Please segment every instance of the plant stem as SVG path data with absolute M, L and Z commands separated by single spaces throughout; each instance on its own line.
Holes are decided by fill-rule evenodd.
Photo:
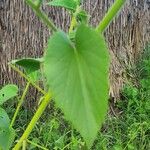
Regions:
M 18 142 L 13 149 L 14 150 L 19 150 L 19 149 L 21 146 L 23 141 L 26 140 L 33 129 L 35 125 L 39 119 L 49 103 L 51 99 L 51 96 L 48 92 L 45 96 L 45 97 L 38 109 L 32 119 L 24 132 L 22 136 L 19 140 Z
M 9 64 L 12 69 L 19 73 L 21 77 L 23 77 L 29 82 L 40 92 L 45 95 L 47 93 L 37 85 L 26 76 L 23 72 L 18 69 L 15 65 Z
M 12 127 L 15 121 L 20 108 L 21 107 L 27 92 L 30 84 L 30 82 L 28 82 L 23 93 L 21 98 L 19 102 L 16 110 L 14 114 L 13 118 L 11 122 L 10 127 Z
M 106 30 L 106 29 L 113 19 L 117 14 L 118 12 L 124 4 L 126 1 L 127 0 L 116 0 L 112 6 L 108 11 L 104 18 L 103 19 L 99 24 L 96 29 L 97 31 L 101 33 Z
M 73 30 L 73 29 L 77 24 L 77 22 L 76 17 L 78 13 L 79 13 L 81 9 L 80 6 L 77 6 L 75 13 L 73 13 L 70 25 L 69 32 L 70 34 Z
M 48 149 L 42 146 L 38 145 L 38 144 L 31 141 L 27 139 L 27 142 L 30 143 L 30 144 L 35 146 L 39 148 L 44 150 L 48 150 Z
M 26 146 L 27 146 L 26 140 L 24 140 L 22 146 L 22 150 L 26 150 Z
M 36 14 L 44 23 L 46 25 L 54 31 L 57 31 L 57 29 L 53 22 L 51 21 L 45 13 L 40 10 L 39 6 L 34 4 L 31 0 L 25 0 L 27 4 L 31 7 Z
M 70 34 L 73 30 L 73 29 L 76 25 L 77 24 L 75 16 L 73 15 L 70 26 L 69 31 Z

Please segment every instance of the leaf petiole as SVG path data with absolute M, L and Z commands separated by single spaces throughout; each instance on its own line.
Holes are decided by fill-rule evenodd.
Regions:
M 14 114 L 13 118 L 11 122 L 10 127 L 12 127 L 15 121 L 20 108 L 21 107 L 25 97 L 30 85 L 30 82 L 28 82 L 23 93 L 19 102 L 16 110 Z
M 48 17 L 46 14 L 39 9 L 39 4 L 41 3 L 38 3 L 38 5 L 34 4 L 31 0 L 25 0 L 27 4 L 31 7 L 36 14 L 44 23 L 46 25 L 54 31 L 57 31 L 57 28 L 54 24 Z
M 26 76 L 23 72 L 18 69 L 15 65 L 9 64 L 12 69 L 19 73 L 20 76 L 24 78 L 34 86 L 32 87 L 34 87 L 40 92 L 45 95 L 47 93 L 37 85 Z
M 96 29 L 99 33 L 101 33 L 106 30 L 106 29 L 113 19 L 117 14 L 123 5 L 125 4 L 126 0 L 116 0 L 112 6 L 108 11 L 107 13 L 99 24 Z

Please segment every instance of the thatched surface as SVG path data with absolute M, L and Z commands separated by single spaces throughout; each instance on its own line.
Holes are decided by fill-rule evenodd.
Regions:
M 47 40 L 50 34 L 50 32 L 37 18 L 34 14 L 31 9 L 24 4 L 23 0 L 0 0 L 0 85 L 10 82 L 24 84 L 21 78 L 19 78 L 17 74 L 9 68 L 7 64 L 10 60 L 18 58 L 27 57 L 37 57 L 42 55 L 44 47 L 46 46 Z M 112 57 L 112 62 L 110 74 L 111 84 L 111 96 L 117 98 L 119 95 L 119 91 L 123 84 L 124 80 L 122 76 L 125 70 L 124 65 L 132 64 L 136 59 L 140 51 L 150 39 L 150 0 L 128 0 L 128 1 L 118 17 L 116 18 L 107 30 L 105 34 L 107 40 L 109 44 L 110 53 Z M 114 0 L 86 0 L 85 8 L 91 15 L 91 19 L 90 21 L 95 27 L 102 18 L 112 4 Z M 43 6 L 43 10 L 47 12 L 50 18 L 61 28 L 67 30 L 69 25 L 70 20 L 65 10 L 47 7 Z

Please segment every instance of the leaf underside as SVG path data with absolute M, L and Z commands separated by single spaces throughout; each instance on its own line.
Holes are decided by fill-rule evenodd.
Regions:
M 22 67 L 28 71 L 29 72 L 33 72 L 39 70 L 40 68 L 41 63 L 44 61 L 43 58 L 24 58 L 22 59 L 14 60 L 10 63 L 15 64 L 16 64 Z
M 30 79 L 30 80 L 34 82 L 38 80 L 39 78 L 40 71 L 41 65 L 44 61 L 44 59 L 42 58 L 24 58 L 22 59 L 14 60 L 10 63 L 15 64 L 16 64 L 24 68 L 27 75 Z
M 84 25 L 78 27 L 75 37 L 75 41 L 73 44 L 68 37 L 64 32 L 60 31 L 54 34 L 51 38 L 48 43 L 48 47 L 45 55 L 44 68 L 45 74 L 47 78 L 47 82 L 51 91 L 53 92 L 53 96 L 56 103 L 63 111 L 67 119 L 72 122 L 75 128 L 79 131 L 86 142 L 87 146 L 91 147 L 93 142 L 96 137 L 97 133 L 101 126 L 107 111 L 108 95 L 108 80 L 109 60 L 109 56 L 107 47 L 104 40 L 102 36 L 93 29 Z

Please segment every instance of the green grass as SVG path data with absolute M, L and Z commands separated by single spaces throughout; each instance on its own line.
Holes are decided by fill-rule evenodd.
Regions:
M 150 150 L 150 47 L 145 49 L 145 50 L 142 56 L 137 63 L 135 67 L 134 66 L 130 73 L 134 76 L 134 80 L 130 79 L 128 84 L 123 87 L 121 94 L 121 99 L 115 104 L 114 109 L 117 109 L 117 115 L 108 115 L 102 129 L 99 133 L 96 140 L 91 150 Z M 78 150 L 83 149 L 84 142 L 79 133 L 73 129 L 73 127 L 65 120 L 63 115 L 61 111 L 55 107 L 55 105 L 52 101 L 51 104 L 46 111 L 40 120 L 36 125 L 32 133 L 28 139 L 33 142 L 48 148 L 50 150 L 54 149 L 55 150 Z M 23 106 L 18 116 L 14 127 L 17 133 L 16 139 L 20 136 L 33 115 L 35 109 L 29 110 Z M 7 112 L 12 116 L 14 112 L 14 104 L 9 102 L 9 106 L 7 105 Z M 36 150 L 40 149 L 32 145 L 28 145 L 28 150 Z

